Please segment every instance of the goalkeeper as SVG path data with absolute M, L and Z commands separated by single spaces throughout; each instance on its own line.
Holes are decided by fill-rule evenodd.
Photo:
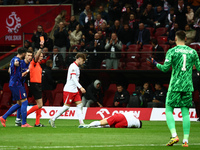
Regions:
M 183 141 L 183 147 L 188 147 L 188 141 L 190 129 L 190 124 L 189 109 L 192 105 L 192 91 L 194 91 L 193 87 L 192 78 L 192 74 L 193 64 L 195 65 L 198 71 L 200 71 L 200 63 L 199 58 L 197 52 L 193 49 L 185 45 L 186 35 L 184 31 L 177 31 L 175 36 L 176 46 L 168 50 L 165 60 L 164 65 L 162 65 L 158 63 L 152 58 L 147 58 L 147 62 L 149 62 L 154 65 L 159 69 L 164 72 L 167 72 L 170 68 L 172 65 L 172 71 L 171 78 L 167 95 L 166 100 L 166 111 L 165 109 L 167 125 L 172 135 L 172 136 L 170 140 L 166 145 L 167 146 L 172 146 L 179 141 L 176 130 L 175 125 L 175 121 L 173 115 L 173 111 L 175 107 L 180 107 L 181 109 L 183 120 L 183 130 L 184 134 Z

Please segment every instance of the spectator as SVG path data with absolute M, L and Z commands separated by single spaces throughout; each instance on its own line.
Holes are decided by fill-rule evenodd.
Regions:
M 93 53 L 88 54 L 90 55 L 89 62 L 89 68 L 92 69 L 100 69 L 101 63 L 103 59 L 103 54 L 101 53 L 97 53 L 100 52 L 104 52 L 104 47 L 103 40 L 102 42 L 99 38 L 99 34 L 97 32 L 94 36 L 94 40 L 90 42 L 89 46 L 87 48 L 88 51 Z
M 122 44 L 127 46 L 127 47 L 132 44 L 132 43 L 134 40 L 134 35 L 135 35 L 132 29 L 130 29 L 128 24 L 124 24 L 124 26 L 122 30 L 120 31 L 119 35 L 119 39 L 122 43 Z
M 175 17 L 175 12 L 173 7 L 171 7 L 166 19 L 166 27 L 169 27 L 173 22 L 173 17 Z
M 127 103 L 129 102 L 130 96 L 128 91 L 124 88 L 122 88 L 124 87 L 120 84 L 117 85 L 117 90 L 114 97 L 114 107 L 126 107 Z
M 58 48 L 59 52 L 61 52 L 61 54 L 64 60 L 65 60 L 66 52 L 67 48 L 69 48 L 69 45 L 67 45 L 69 42 L 67 30 L 66 30 L 63 22 L 60 22 L 59 24 L 59 28 L 55 30 L 54 35 L 55 40 L 54 41 L 54 47 Z
M 48 54 L 48 49 L 49 48 L 45 47 L 43 49 L 43 58 L 40 63 L 40 64 L 43 70 L 46 66 L 46 63 L 50 58 L 51 57 L 49 53 Z
M 138 23 L 135 18 L 135 14 L 131 13 L 133 14 L 130 14 L 129 23 L 129 25 L 131 29 L 136 31 L 138 28 Z
M 194 26 L 195 28 L 200 26 L 198 25 L 200 20 L 200 8 L 195 12 L 194 17 Z
M 194 23 L 194 13 L 192 8 L 188 5 L 187 7 L 187 11 L 186 15 L 187 19 L 187 24 L 191 24 Z
M 103 6 L 101 5 L 100 4 L 99 9 L 98 11 L 102 18 L 108 23 L 109 23 L 109 17 L 107 12 L 105 11 Z
M 106 69 L 112 69 L 113 66 L 113 69 L 118 69 L 119 62 L 120 56 L 121 58 L 121 53 L 118 52 L 121 52 L 122 46 L 122 42 L 118 40 L 117 34 L 116 33 L 112 33 L 111 38 L 111 39 L 109 42 L 108 40 L 105 46 L 105 51 L 110 53 L 106 53 Z
M 120 31 L 122 27 L 121 28 L 119 20 L 115 20 L 114 24 L 110 29 L 111 34 L 112 33 L 116 33 L 117 35 L 118 37 L 120 32 Z
M 138 7 L 137 0 L 123 0 L 123 6 L 132 8 L 133 10 L 134 13 Z
M 48 60 L 46 63 L 46 67 L 45 68 L 42 72 L 42 95 L 43 103 L 44 105 L 47 101 L 48 99 L 49 101 L 49 106 L 52 106 L 53 104 L 53 99 L 52 90 L 53 90 L 55 86 L 55 82 L 52 77 L 52 73 L 51 69 L 53 65 L 53 61 L 52 60 Z
M 131 7 L 125 7 L 125 10 L 127 11 L 123 12 L 121 19 L 122 24 L 125 25 L 123 24 L 128 24 L 130 16 L 131 13 L 132 15 Z
M 140 23 L 139 26 L 139 30 L 137 30 L 135 38 L 136 44 L 139 44 L 141 46 L 147 44 L 151 43 L 150 42 L 150 33 L 148 29 L 146 29 L 143 23 Z
M 197 25 L 199 25 L 194 29 L 196 30 L 195 41 L 195 42 L 200 43 L 200 20 Z
M 81 39 L 80 44 L 81 47 L 78 49 L 78 52 L 82 52 L 83 53 L 87 52 L 86 47 L 85 40 L 83 39 Z
M 102 34 L 102 31 L 100 29 L 97 33 L 99 34 L 99 39 L 104 42 L 103 43 L 105 46 L 106 42 L 106 36 Z
M 38 24 L 37 31 L 38 32 L 34 31 L 34 35 L 32 36 L 32 40 L 34 43 L 34 45 L 36 52 L 40 47 L 41 42 L 42 44 L 46 44 L 45 43 L 47 39 L 47 35 L 43 30 L 43 28 L 40 24 L 39 26 Z M 42 38 L 42 42 L 41 40 Z
M 55 23 L 53 28 L 50 34 L 50 38 L 54 40 L 54 34 L 55 30 L 59 27 L 59 23 L 62 22 L 63 22 L 66 27 L 67 22 L 66 24 L 66 19 L 67 11 L 66 10 L 62 10 L 59 15 L 55 18 Z
M 69 26 L 68 27 L 68 31 L 69 31 L 73 32 L 76 28 L 76 27 L 79 23 L 76 19 L 74 15 L 72 15 L 70 19 Z
M 103 107 L 102 102 L 103 104 L 103 94 L 101 88 L 101 82 L 98 80 L 96 80 L 90 84 L 87 88 L 86 92 L 82 98 L 83 107 L 91 107 L 91 103 L 92 104 L 96 103 L 99 107 Z
M 69 31 L 68 34 L 69 32 L 70 46 L 71 46 L 79 44 L 79 40 L 80 40 L 82 35 L 82 31 L 80 30 L 82 30 L 82 26 L 78 25 L 76 26 L 76 30 L 72 31 L 74 32 Z
M 32 51 L 33 53 L 34 51 L 33 47 L 29 47 L 28 50 Z
M 68 68 L 72 62 L 73 63 L 76 59 L 76 57 L 75 57 L 77 53 L 78 49 L 77 47 L 74 47 L 72 52 L 69 53 L 66 59 L 66 67 Z
M 197 0 L 188 0 L 189 3 L 191 3 L 191 6 L 195 13 L 198 9 L 199 7 L 200 9 L 200 2 Z
M 191 43 L 195 42 L 195 40 L 196 30 L 191 29 L 189 25 L 187 24 L 185 27 L 185 31 L 187 39 L 185 43 L 186 45 L 190 45 Z
M 152 43 L 151 41 L 153 47 L 152 52 L 153 50 L 152 57 L 154 58 L 158 61 L 156 62 L 163 62 L 165 57 L 164 53 L 164 49 L 159 45 L 157 40 L 156 39 L 152 39 Z
M 121 13 L 122 7 L 119 1 L 120 0 L 110 0 L 109 3 L 108 11 L 110 22 L 110 24 L 114 24 L 112 23 L 116 20 L 120 20 L 121 16 Z
M 93 18 L 92 12 L 88 12 L 84 22 L 84 29 L 88 29 L 90 24 L 93 24 L 94 26 L 94 21 L 95 23 L 94 18 L 94 16 Z
M 28 48 L 32 46 L 30 41 L 29 40 L 25 40 L 24 43 L 24 49 L 25 47 L 28 51 Z
M 154 11 L 152 5 L 153 4 L 148 4 L 142 13 L 140 20 L 140 22 L 141 22 L 148 26 L 153 27 L 154 25 L 154 21 L 153 23 L 154 17 Z
M 175 35 L 178 30 L 179 30 L 179 26 L 176 22 L 174 25 L 174 28 L 171 30 L 170 30 L 168 38 L 168 43 L 170 46 L 175 45 Z
M 142 90 L 141 88 L 139 98 L 141 102 L 140 106 L 143 107 L 147 107 L 147 103 L 151 101 L 152 101 L 153 97 L 153 91 L 152 91 L 148 82 L 145 82 L 143 85 Z
M 4 94 L 3 93 L 3 88 L 1 84 L 0 85 L 0 95 Z
M 79 22 L 81 26 L 84 26 L 85 24 L 85 19 L 88 13 L 89 11 L 90 13 L 90 5 L 86 5 L 85 8 L 86 9 L 82 12 L 81 13 L 79 18 Z M 92 16 L 94 19 L 93 15 Z
M 160 27 L 164 27 L 165 26 L 166 14 L 162 7 L 163 6 L 158 5 L 160 6 L 157 6 L 155 13 L 155 14 L 154 18 L 155 16 L 154 23 L 155 25 L 153 26 Z
M 88 29 L 84 30 L 85 40 L 86 40 L 86 44 L 89 44 L 93 39 L 94 41 L 94 36 L 96 32 L 96 30 L 94 28 L 94 24 L 92 23 L 90 24 Z
M 47 39 L 44 46 L 47 47 L 49 52 L 52 52 L 53 50 L 53 40 L 48 36 L 51 34 L 47 33 Z
M 100 28 L 103 22 L 104 23 L 108 23 L 103 19 L 102 18 L 100 14 L 99 13 L 96 17 L 96 21 L 94 23 L 96 31 L 100 30 Z
M 61 54 L 59 53 L 57 52 L 59 52 L 58 48 L 55 47 L 53 50 L 53 54 L 50 59 L 54 62 L 53 63 L 52 69 L 61 69 L 63 66 L 63 58 Z
M 183 0 L 178 0 L 178 5 L 175 7 L 176 21 L 178 23 L 179 29 L 184 30 L 185 26 L 187 23 L 186 16 L 187 10 L 187 6 L 185 5 Z
M 176 22 L 175 23 L 176 18 L 175 14 L 172 19 L 172 21 L 169 25 L 167 30 L 166 35 L 169 36 L 169 32 L 174 29 L 175 24 Z
M 154 92 L 154 96 L 152 102 L 150 102 L 148 103 L 148 107 L 152 108 L 153 107 L 162 107 L 160 108 L 164 107 L 165 102 L 166 98 L 166 92 L 167 94 L 166 89 L 164 89 L 160 83 L 156 83 L 155 85 L 155 89 L 156 91 Z
M 102 23 L 101 27 L 102 35 L 107 38 L 107 37 L 111 36 L 109 35 L 110 33 L 108 27 L 107 29 L 107 24 L 106 23 Z

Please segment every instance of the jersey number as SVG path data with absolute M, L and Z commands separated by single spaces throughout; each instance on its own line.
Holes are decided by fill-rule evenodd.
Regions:
M 186 54 L 183 54 L 183 64 L 182 71 L 186 71 Z

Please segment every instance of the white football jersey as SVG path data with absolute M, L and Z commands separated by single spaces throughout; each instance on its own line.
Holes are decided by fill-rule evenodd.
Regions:
M 65 85 L 63 90 L 67 92 L 76 93 L 78 92 L 78 88 L 81 88 L 82 87 L 79 83 L 80 70 L 78 64 L 75 63 L 77 62 L 73 62 L 68 69 L 67 80 L 67 81 Z
M 140 127 L 140 123 L 139 119 L 134 116 L 132 112 L 124 112 L 126 113 L 122 113 L 125 117 L 127 121 L 128 125 L 127 128 L 135 127 L 138 128 Z

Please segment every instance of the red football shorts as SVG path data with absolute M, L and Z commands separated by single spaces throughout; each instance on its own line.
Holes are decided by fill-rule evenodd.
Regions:
M 119 113 L 120 114 L 116 114 L 107 118 L 107 121 L 110 126 L 110 127 L 121 128 L 127 128 L 128 124 L 126 119 L 124 115 Z
M 75 93 L 74 93 L 63 91 L 63 103 L 66 104 L 72 104 L 74 102 L 81 101 L 81 97 L 79 92 Z

